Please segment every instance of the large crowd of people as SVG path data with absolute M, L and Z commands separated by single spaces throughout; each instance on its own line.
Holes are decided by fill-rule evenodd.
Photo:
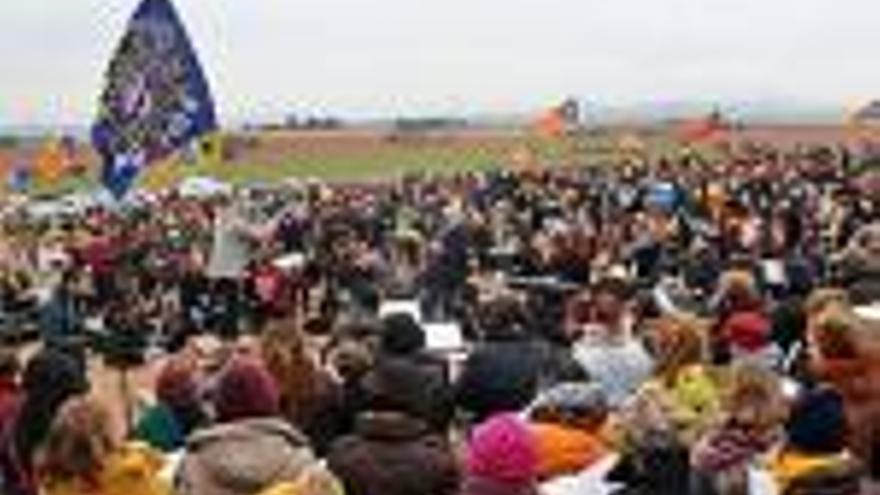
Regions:
M 11 495 L 389 495 L 770 494 L 791 495 L 880 493 L 880 196 L 856 157 L 833 148 L 788 150 L 753 145 L 710 160 L 693 153 L 600 167 L 504 170 L 447 177 L 415 177 L 365 184 L 284 183 L 205 197 L 188 197 L 168 191 L 125 204 L 35 220 L 22 210 L 7 210 L 0 239 L 0 313 L 6 345 L 0 352 L 0 492 Z M 148 384 L 122 379 L 125 425 L 116 429 L 105 394 L 94 386 L 96 361 L 125 375 L 156 369 Z

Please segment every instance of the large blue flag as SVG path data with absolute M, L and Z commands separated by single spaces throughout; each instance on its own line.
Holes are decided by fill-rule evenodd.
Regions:
M 213 102 L 208 84 L 183 26 L 170 0 L 142 0 L 134 14 L 107 70 L 105 87 L 101 96 L 97 119 L 92 128 L 92 142 L 103 159 L 102 182 L 115 197 L 122 197 L 134 182 L 141 169 L 156 161 L 161 160 L 199 136 L 216 129 L 217 125 Z

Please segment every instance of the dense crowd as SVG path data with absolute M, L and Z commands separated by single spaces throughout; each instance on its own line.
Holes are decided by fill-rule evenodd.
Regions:
M 755 146 L 709 160 L 695 154 L 597 167 L 485 172 L 443 178 L 411 177 L 386 183 L 328 185 L 311 181 L 247 188 L 228 194 L 192 198 L 168 191 L 121 205 L 36 220 L 9 208 L 0 240 L 0 315 L 8 345 L 0 354 L 0 490 L 9 495 L 290 495 L 749 494 L 861 494 L 880 488 L 880 194 L 857 158 L 833 149 L 785 150 Z M 126 391 L 126 431 L 115 431 L 100 390 L 90 387 L 96 360 L 124 373 L 159 369 L 148 390 Z M 32 353 L 27 335 L 32 327 L 41 343 Z

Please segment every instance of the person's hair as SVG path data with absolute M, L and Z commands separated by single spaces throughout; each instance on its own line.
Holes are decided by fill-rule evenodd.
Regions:
M 50 486 L 56 483 L 76 479 L 95 480 L 106 458 L 117 446 L 110 428 L 110 415 L 106 408 L 95 400 L 81 396 L 72 398 L 64 404 L 53 422 L 44 446 L 38 457 L 38 466 L 42 484 Z
M 380 347 L 383 353 L 395 355 L 405 355 L 415 353 L 423 350 L 426 343 L 426 339 L 424 331 L 411 315 L 401 313 L 397 313 L 386 316 L 382 321 L 382 333 L 380 339 Z
M 820 354 L 827 358 L 853 359 L 859 354 L 859 343 L 863 329 L 861 322 L 847 308 L 836 305 L 831 305 L 815 317 L 815 321 L 811 325 L 817 347 Z
M 13 438 L 16 453 L 26 468 L 31 466 L 35 452 L 44 442 L 56 413 L 65 401 L 71 397 L 87 391 L 88 383 L 76 361 L 71 357 L 63 352 L 47 349 L 32 357 L 26 364 L 21 380 L 25 396 L 14 425 Z
M 374 357 L 369 346 L 364 342 L 350 338 L 338 341 L 328 353 L 328 362 L 336 371 L 341 378 L 346 381 L 355 381 L 366 375 L 373 365 Z
M 756 365 L 743 364 L 737 366 L 733 369 L 729 383 L 723 395 L 723 400 L 728 419 L 748 428 L 765 432 L 782 425 L 787 413 L 786 405 L 779 378 L 767 369 Z
M 304 320 L 302 327 L 302 331 L 308 335 L 323 336 L 332 333 L 332 325 L 327 320 L 327 318 L 319 317 L 311 317 Z
M 656 375 L 668 383 L 675 380 L 679 372 L 687 366 L 702 363 L 705 356 L 705 340 L 707 333 L 708 325 L 695 316 L 686 314 L 674 314 L 665 316 L 653 322 L 653 349 L 656 361 L 655 371 Z
M 759 306 L 761 302 L 761 296 L 759 292 L 753 275 L 748 271 L 736 269 L 738 270 L 731 270 L 723 274 L 719 282 L 719 286 L 728 310 L 733 312 L 747 310 L 752 310 Z
M 847 292 L 841 289 L 829 288 L 820 288 L 812 292 L 807 299 L 804 305 L 805 312 L 808 317 L 814 317 L 823 313 L 832 306 L 838 306 L 849 307 L 849 298 Z
M 845 449 L 848 429 L 845 407 L 842 397 L 834 388 L 823 386 L 813 390 L 807 391 L 793 404 L 791 413 L 786 424 L 787 442 L 787 448 L 809 454 L 837 454 Z
M 282 410 L 287 414 L 297 414 L 298 405 L 312 401 L 317 391 L 319 368 L 315 359 L 310 355 L 305 336 L 292 320 L 279 320 L 270 323 L 261 338 L 261 354 L 266 368 L 273 377 L 278 385 Z
M 0 348 L 0 377 L 13 378 L 17 376 L 20 370 L 20 362 L 16 353 L 14 350 L 5 348 Z
M 606 276 L 601 279 L 594 284 L 591 289 L 594 298 L 601 294 L 608 294 L 623 302 L 627 301 L 631 296 L 631 289 L 629 285 L 625 280 L 616 277 Z
M 524 331 L 525 321 L 522 304 L 514 296 L 504 295 L 489 301 L 479 308 L 478 322 L 480 330 L 487 339 L 500 338 L 519 335 Z
M 336 326 L 333 331 L 333 337 L 340 340 L 350 339 L 364 341 L 374 338 L 381 334 L 382 329 L 380 323 L 376 321 L 367 321 L 357 320 L 345 322 Z

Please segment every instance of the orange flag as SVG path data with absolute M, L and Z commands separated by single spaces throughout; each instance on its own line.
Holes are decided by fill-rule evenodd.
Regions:
M 554 138 L 562 136 L 565 131 L 566 123 L 563 115 L 559 108 L 554 108 L 545 112 L 534 122 L 533 126 L 537 134 L 541 136 Z
M 36 158 L 34 168 L 36 177 L 44 183 L 49 184 L 53 183 L 61 179 L 69 167 L 69 160 L 60 143 L 57 139 L 53 139 L 46 142 L 39 151 Z
M 729 129 L 719 112 L 714 112 L 703 118 L 685 120 L 679 124 L 676 130 L 676 133 L 680 141 L 693 144 L 714 142 L 720 139 L 724 139 Z
M 0 152 L 0 194 L 4 193 L 7 188 L 7 177 L 9 177 L 9 172 L 10 168 L 9 161 L 8 157 L 2 152 Z

